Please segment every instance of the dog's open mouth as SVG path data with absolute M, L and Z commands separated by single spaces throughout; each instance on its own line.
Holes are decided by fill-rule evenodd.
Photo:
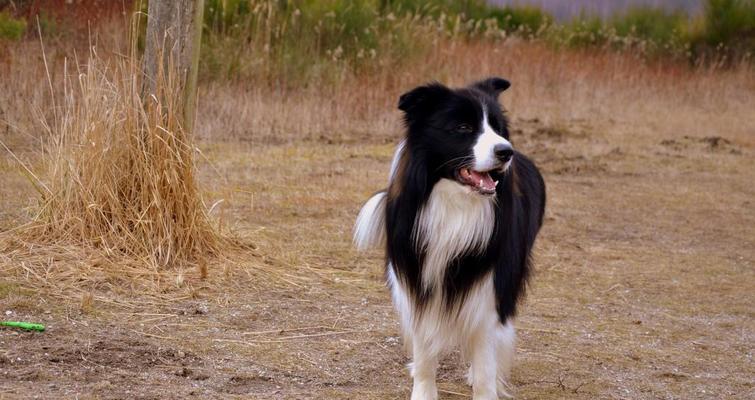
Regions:
M 499 181 L 494 181 L 488 172 L 475 171 L 469 168 L 461 168 L 457 173 L 457 179 L 461 184 L 469 186 L 474 190 L 481 194 L 488 195 L 494 194 Z

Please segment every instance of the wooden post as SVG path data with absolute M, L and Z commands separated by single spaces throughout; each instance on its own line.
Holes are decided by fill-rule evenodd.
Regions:
M 155 94 L 157 77 L 162 67 L 167 71 L 170 62 L 178 74 L 183 92 L 183 126 L 187 132 L 192 133 L 195 116 L 197 89 L 197 78 L 201 41 L 204 5 L 204 0 L 150 0 L 148 6 L 148 16 L 144 62 L 144 69 L 146 76 L 146 83 L 145 87 L 149 94 Z

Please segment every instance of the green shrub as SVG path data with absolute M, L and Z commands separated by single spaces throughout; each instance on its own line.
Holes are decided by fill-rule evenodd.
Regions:
M 26 31 L 27 25 L 26 21 L 23 19 L 18 19 L 14 18 L 9 14 L 5 12 L 0 12 L 0 39 L 19 40 L 23 35 Z
M 483 0 L 428 0 L 424 1 L 410 0 L 380 0 L 380 9 L 382 13 L 391 13 L 402 15 L 407 13 L 436 19 L 442 17 L 449 21 L 459 17 L 467 21 L 472 21 L 480 25 L 482 21 L 495 20 L 496 28 L 510 33 L 517 32 L 529 34 L 537 32 L 542 28 L 550 24 L 553 20 L 552 16 L 541 9 L 533 6 L 507 6 L 502 8 L 492 6 Z
M 570 22 L 552 29 L 548 34 L 548 38 L 555 43 L 572 47 L 581 47 L 602 46 L 608 42 L 613 35 L 609 28 L 605 25 L 602 19 L 598 17 L 591 17 L 581 16 Z
M 698 22 L 697 29 L 691 29 L 690 41 L 696 57 L 719 57 L 724 56 L 734 58 L 752 55 L 755 51 L 755 0 L 707 0 L 702 22 Z
M 541 9 L 537 7 L 527 6 L 519 6 L 517 7 L 507 7 L 499 9 L 494 8 L 490 11 L 489 16 L 496 19 L 499 27 L 509 33 L 516 32 L 520 32 L 532 34 L 539 32 L 552 24 L 553 20 L 552 16 Z
M 398 15 L 409 14 L 415 14 L 425 17 L 453 16 L 462 15 L 466 19 L 482 20 L 490 17 L 489 14 L 492 8 L 483 0 L 426 0 L 422 1 L 414 0 L 379 0 L 379 9 L 384 13 L 390 12 Z
M 705 10 L 705 19 L 706 27 L 705 32 L 706 40 L 710 45 L 725 44 L 733 44 L 739 40 L 752 40 L 755 35 L 755 1 L 749 0 L 709 0 Z
M 668 12 L 662 9 L 646 7 L 639 7 L 628 10 L 626 13 L 612 17 L 608 22 L 618 36 L 625 37 L 630 37 L 647 40 L 660 45 L 666 45 L 679 42 L 681 34 L 685 29 L 685 25 L 689 20 L 687 16 L 681 12 Z

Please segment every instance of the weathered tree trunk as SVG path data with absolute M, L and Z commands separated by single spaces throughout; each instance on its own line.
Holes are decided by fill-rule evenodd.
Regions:
M 148 7 L 148 17 L 144 63 L 146 78 L 145 88 L 149 94 L 156 94 L 156 85 L 161 68 L 166 72 L 169 67 L 175 68 L 183 93 L 182 105 L 183 109 L 183 125 L 187 132 L 192 132 L 195 117 L 197 86 L 197 77 L 201 40 L 203 18 L 204 0 L 150 0 Z

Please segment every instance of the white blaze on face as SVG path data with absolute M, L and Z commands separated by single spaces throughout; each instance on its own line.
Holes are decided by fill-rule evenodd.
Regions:
M 483 117 L 481 125 L 482 129 L 482 133 L 478 137 L 477 141 L 473 148 L 475 160 L 474 169 L 478 171 L 487 171 L 493 169 L 498 166 L 498 161 L 495 155 L 495 146 L 501 144 L 507 145 L 510 149 L 512 147 L 510 142 L 495 132 L 489 124 L 487 110 L 483 107 Z

